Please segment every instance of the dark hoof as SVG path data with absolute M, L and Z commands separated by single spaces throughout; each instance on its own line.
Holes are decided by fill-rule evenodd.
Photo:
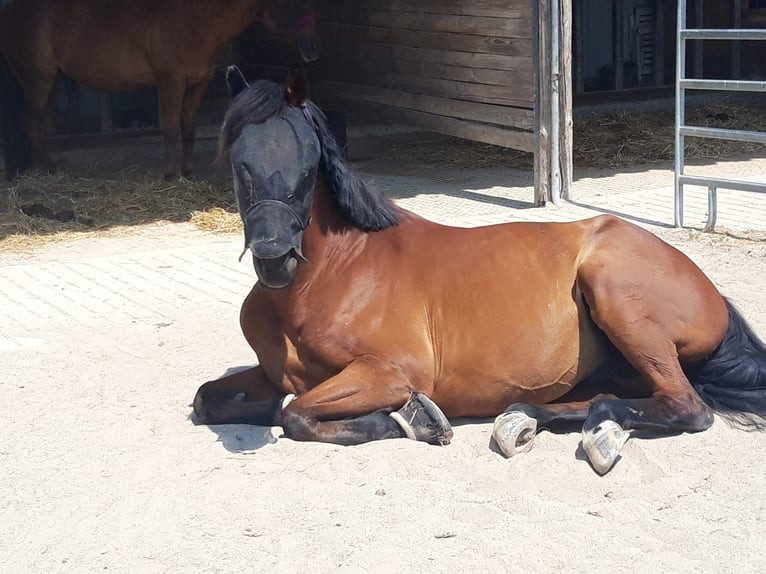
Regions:
M 390 415 L 401 427 L 408 438 L 419 441 L 426 442 L 430 444 L 445 445 L 449 444 L 453 436 L 453 432 L 450 424 L 446 417 L 436 404 L 422 393 L 412 393 L 406 404 L 400 409 Z

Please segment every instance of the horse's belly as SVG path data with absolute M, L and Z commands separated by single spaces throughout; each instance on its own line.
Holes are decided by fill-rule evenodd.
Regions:
M 452 348 L 452 357 L 444 357 L 442 371 L 435 382 L 434 399 L 449 417 L 463 416 L 474 417 L 496 416 L 512 403 L 545 404 L 560 398 L 579 382 L 589 376 L 606 358 L 609 344 L 603 333 L 593 324 L 581 300 L 575 305 L 570 299 L 567 306 L 555 313 L 556 321 L 543 314 L 538 315 L 538 324 L 509 325 L 505 332 L 497 331 L 468 343 L 462 348 Z

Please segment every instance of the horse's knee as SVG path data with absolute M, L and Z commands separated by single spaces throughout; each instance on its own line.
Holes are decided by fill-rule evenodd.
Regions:
M 300 414 L 296 409 L 290 409 L 289 406 L 282 412 L 282 425 L 285 436 L 293 440 L 300 441 L 310 441 L 315 439 L 316 435 L 316 428 L 317 422 L 310 419 L 304 415 Z

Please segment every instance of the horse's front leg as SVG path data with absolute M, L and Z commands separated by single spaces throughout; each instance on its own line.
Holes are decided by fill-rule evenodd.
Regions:
M 172 178 L 176 172 L 176 145 L 179 135 L 180 129 L 182 104 L 184 99 L 185 87 L 184 78 L 169 77 L 159 84 L 159 111 L 165 146 L 165 163 L 162 174 L 166 178 Z
M 445 416 L 435 404 L 423 394 L 415 392 L 401 370 L 386 361 L 360 359 L 352 363 L 341 372 L 288 404 L 283 411 L 282 423 L 286 436 L 295 440 L 325 442 L 346 445 L 359 444 L 375 440 L 405 437 L 435 444 L 448 444 L 452 436 L 452 430 Z
M 182 174 L 187 175 L 192 172 L 194 165 L 194 142 L 196 130 L 196 116 L 200 106 L 202 98 L 205 92 L 209 78 L 205 78 L 203 81 L 189 88 L 184 96 L 181 113 L 182 158 Z
M 268 379 L 259 365 L 203 384 L 197 392 L 193 402 L 194 411 L 198 423 L 211 425 L 222 424 L 249 424 L 263 426 L 278 426 L 282 424 L 282 404 L 286 395 Z

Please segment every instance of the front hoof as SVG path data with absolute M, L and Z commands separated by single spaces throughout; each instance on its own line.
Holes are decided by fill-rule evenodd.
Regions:
M 449 444 L 453 436 L 453 431 L 448 420 L 439 407 L 427 397 L 420 393 L 413 392 L 405 405 L 400 409 L 389 414 L 401 427 L 407 438 L 432 444 L 443 445 Z
M 620 451 L 629 437 L 629 433 L 625 431 L 619 424 L 610 420 L 601 423 L 592 430 L 583 430 L 582 439 L 582 444 L 591 464 L 596 472 L 602 475 L 606 474 L 613 466 L 619 456 Z
M 520 411 L 505 411 L 495 418 L 492 436 L 503 454 L 508 458 L 527 451 L 531 448 L 537 429 L 537 421 Z

